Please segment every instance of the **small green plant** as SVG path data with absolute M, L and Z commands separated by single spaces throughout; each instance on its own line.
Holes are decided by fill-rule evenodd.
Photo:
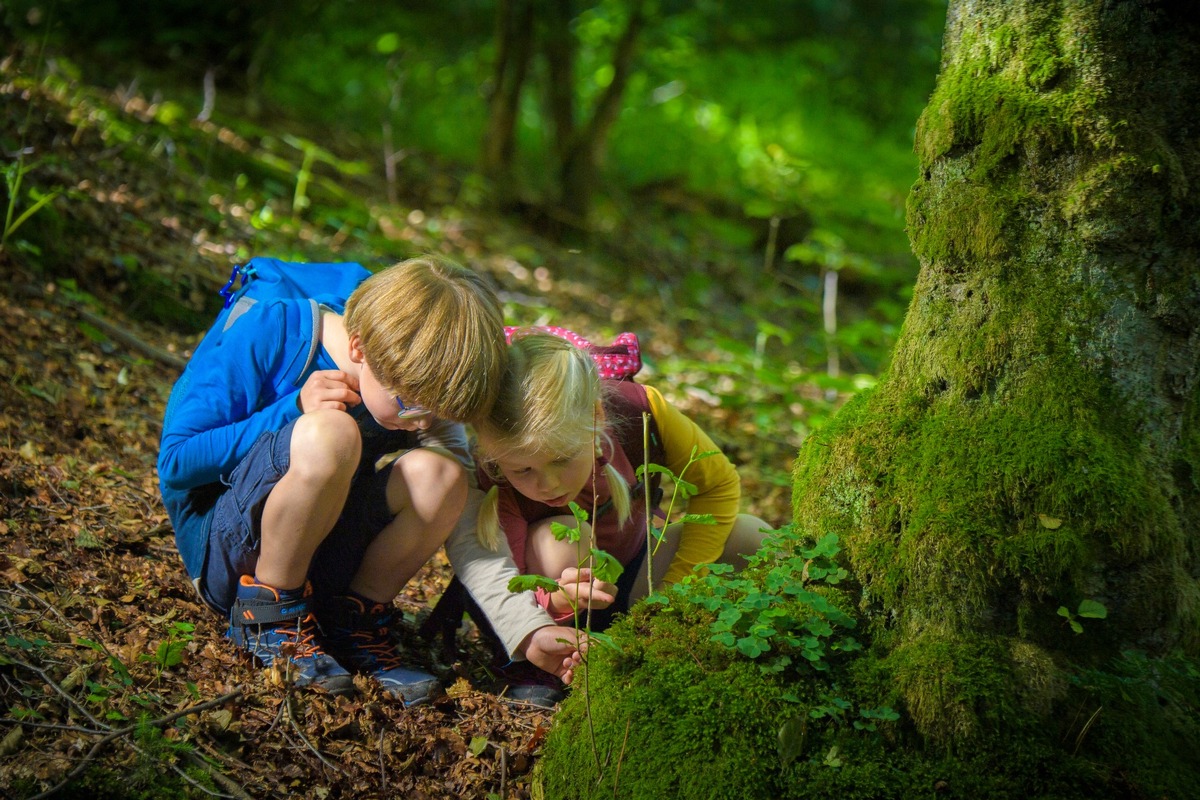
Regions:
M 586 555 L 580 553 L 577 563 L 578 568 L 589 567 L 596 579 L 615 584 L 625 569 L 622 564 L 608 552 L 592 547 Z M 575 525 L 567 525 L 557 522 L 551 524 L 552 535 L 559 541 L 565 541 L 579 545 L 581 541 L 581 528 L 588 520 L 588 513 L 575 503 L 571 501 L 568 505 L 574 518 Z M 520 575 L 511 579 L 507 587 L 510 592 L 532 591 L 540 588 L 551 593 L 561 591 L 563 587 L 555 580 L 541 575 Z M 612 639 L 605 634 L 592 632 L 586 614 L 583 625 L 580 624 L 581 611 L 574 599 L 567 593 L 574 615 L 575 628 L 586 628 L 592 641 L 614 647 Z
M 21 187 L 24 177 L 36 167 L 36 163 L 27 165 L 22 155 L 5 168 L 4 175 L 8 200 L 3 230 L 0 239 L 0 252 L 6 251 L 9 239 L 19 228 L 39 211 L 54 200 L 63 190 L 56 189 L 48 193 L 42 193 L 34 189 L 29 190 L 29 198 L 32 202 L 23 212 L 17 213 Z
M 1084 630 L 1079 618 L 1102 619 L 1107 618 L 1107 608 L 1098 601 L 1085 599 L 1080 602 L 1077 611 L 1072 612 L 1065 606 L 1060 606 L 1057 611 L 1058 615 L 1064 617 L 1073 631 L 1077 634 L 1082 634 Z
M 140 660 L 153 662 L 159 678 L 164 671 L 182 663 L 184 651 L 188 643 L 192 642 L 195 626 L 191 623 L 180 621 L 175 621 L 169 626 L 166 639 L 159 643 L 153 655 L 141 654 Z

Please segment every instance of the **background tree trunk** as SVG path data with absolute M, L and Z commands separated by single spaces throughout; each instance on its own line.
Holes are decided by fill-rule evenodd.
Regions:
M 487 125 L 483 143 L 482 170 L 498 193 L 509 193 L 513 188 L 512 174 L 515 149 L 515 131 L 519 110 L 520 95 L 525 82 L 533 50 L 534 38 L 533 0 L 502 0 L 497 4 L 496 21 L 497 56 L 493 72 L 493 83 L 489 97 Z M 503 208 L 510 198 L 500 195 L 498 204 Z
M 1197 267 L 1198 91 L 1197 29 L 1177 3 L 958 0 L 951 2 L 938 87 L 919 122 L 916 145 L 923 171 L 909 198 L 909 231 L 922 269 L 890 369 L 875 391 L 858 397 L 804 445 L 796 465 L 795 521 L 806 530 L 839 533 L 908 708 L 922 733 L 944 744 L 975 731 L 1015 697 L 1027 700 L 1063 690 L 1052 663 L 1102 664 L 1129 647 L 1160 655 L 1179 649 L 1194 658 L 1200 650 L 1197 515 L 1200 511 L 1200 271 Z M 1074 614 L 1084 599 L 1104 605 L 1107 620 L 1076 619 L 1085 631 L 1077 636 L 1058 608 Z M 995 664 L 988 680 L 967 674 L 981 659 Z
M 613 77 L 598 101 L 587 124 L 579 128 L 572 127 L 568 136 L 566 129 L 559 127 L 561 139 L 558 149 L 560 160 L 560 184 L 563 209 L 582 224 L 587 222 L 608 135 L 619 114 L 621 99 L 632 71 L 637 40 L 645 20 L 643 0 L 634 0 L 626 26 L 614 50 L 612 61 Z
M 543 103 L 546 133 L 552 152 L 547 156 L 556 177 L 557 208 L 547 216 L 559 226 L 586 229 L 607 137 L 619 114 L 621 100 L 634 66 L 637 40 L 645 23 L 644 0 L 631 0 L 628 20 L 612 52 L 612 80 L 601 94 L 585 123 L 580 124 L 575 82 L 576 40 L 570 28 L 576 6 L 569 0 L 502 0 L 497 7 L 496 41 L 497 55 L 483 146 L 482 169 L 503 202 L 515 189 L 513 165 L 520 96 L 525 87 L 535 47 L 541 53 L 544 65 Z

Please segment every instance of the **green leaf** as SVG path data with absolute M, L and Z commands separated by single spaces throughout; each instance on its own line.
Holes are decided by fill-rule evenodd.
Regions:
M 396 52 L 400 46 L 400 39 L 399 35 L 393 32 L 382 34 L 376 41 L 375 46 L 378 53 L 385 55 L 390 55 Z
M 749 658 L 753 659 L 770 650 L 769 642 L 756 636 L 747 636 L 737 640 L 737 649 L 744 655 Z
M 737 640 L 733 633 L 728 631 L 724 631 L 715 634 L 711 637 L 712 641 L 725 646 L 731 648 L 735 645 Z
M 1101 603 L 1095 600 L 1085 599 L 1079 604 L 1078 611 L 1078 615 L 1085 618 L 1104 619 L 1107 617 L 1107 608 Z
M 557 541 L 565 541 L 573 544 L 578 542 L 582 536 L 578 525 L 574 526 L 569 526 L 559 522 L 555 521 L 551 523 L 551 533 Z
M 595 578 L 611 583 L 616 583 L 624 571 L 624 566 L 613 556 L 602 550 L 592 548 L 590 552 L 593 560 L 592 571 Z
M 549 592 L 553 592 L 557 591 L 561 588 L 558 583 L 544 576 L 536 575 L 520 575 L 510 579 L 507 587 L 509 592 L 515 593 L 534 590 L 541 588 Z
M 588 632 L 588 638 L 589 644 L 599 644 L 615 652 L 619 653 L 623 652 L 620 647 L 612 637 L 606 633 L 592 632 Z
M 683 523 L 714 525 L 717 523 L 715 515 L 707 513 L 705 514 L 697 514 L 689 513 L 684 515 L 681 519 Z
M 781 767 L 786 767 L 804 754 L 807 736 L 807 718 L 801 715 L 797 715 L 788 719 L 779 730 L 778 737 L 778 751 Z
M 643 464 L 638 466 L 635 471 L 635 478 L 641 479 L 647 470 L 652 474 L 664 474 L 674 478 L 674 473 L 666 467 L 652 463 L 648 465 Z
M 480 756 L 486 749 L 488 745 L 488 741 L 486 737 L 480 736 L 473 736 L 469 744 L 469 751 L 475 756 Z
M 588 513 L 581 507 L 573 501 L 568 503 L 568 507 L 577 523 L 580 525 L 587 522 L 589 518 Z
M 695 485 L 678 477 L 675 482 L 675 490 L 682 498 L 686 499 L 695 496 L 698 492 L 698 487 Z

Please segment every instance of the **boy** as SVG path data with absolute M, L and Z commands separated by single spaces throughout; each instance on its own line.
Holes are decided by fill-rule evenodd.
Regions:
M 158 466 L 161 491 L 187 571 L 205 604 L 230 618 L 229 639 L 267 666 L 282 666 L 297 685 L 315 684 L 337 694 L 352 691 L 352 672 L 370 674 L 407 705 L 426 702 L 440 691 L 436 677 L 403 664 L 392 620 L 394 597 L 443 543 L 462 581 L 506 635 L 511 651 L 569 682 L 580 654 L 564 640 L 571 634 L 504 589 L 512 563 L 471 545 L 470 524 L 454 528 L 473 489 L 466 474 L 470 464 L 462 424 L 489 411 L 506 355 L 502 316 L 496 296 L 477 274 L 437 256 L 407 260 L 365 279 L 348 298 L 277 299 L 254 303 L 204 339 L 172 391 L 165 415 Z

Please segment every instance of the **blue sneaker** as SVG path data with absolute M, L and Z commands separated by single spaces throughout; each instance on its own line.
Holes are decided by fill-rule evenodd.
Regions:
M 406 708 L 428 702 L 441 693 L 442 688 L 436 676 L 404 665 L 394 624 L 396 607 L 379 603 L 369 604 L 354 596 L 337 596 L 319 610 L 324 645 L 339 662 L 353 671 L 370 675 L 376 679 L 387 692 L 401 699 Z
M 514 662 L 510 661 L 502 665 L 493 664 L 493 671 L 503 685 L 502 696 L 512 701 L 528 704 L 546 709 L 554 709 L 565 698 L 568 687 L 555 676 L 544 671 L 527 661 Z
M 333 694 L 349 694 L 354 691 L 352 675 L 333 658 L 324 652 L 316 641 L 317 629 L 315 618 L 309 609 L 310 587 L 306 585 L 304 597 L 293 601 L 283 600 L 275 588 L 255 581 L 252 576 L 242 575 L 237 598 L 231 610 L 230 627 L 226 635 L 237 645 L 248 652 L 266 667 L 279 666 L 293 685 L 300 686 L 315 685 Z

